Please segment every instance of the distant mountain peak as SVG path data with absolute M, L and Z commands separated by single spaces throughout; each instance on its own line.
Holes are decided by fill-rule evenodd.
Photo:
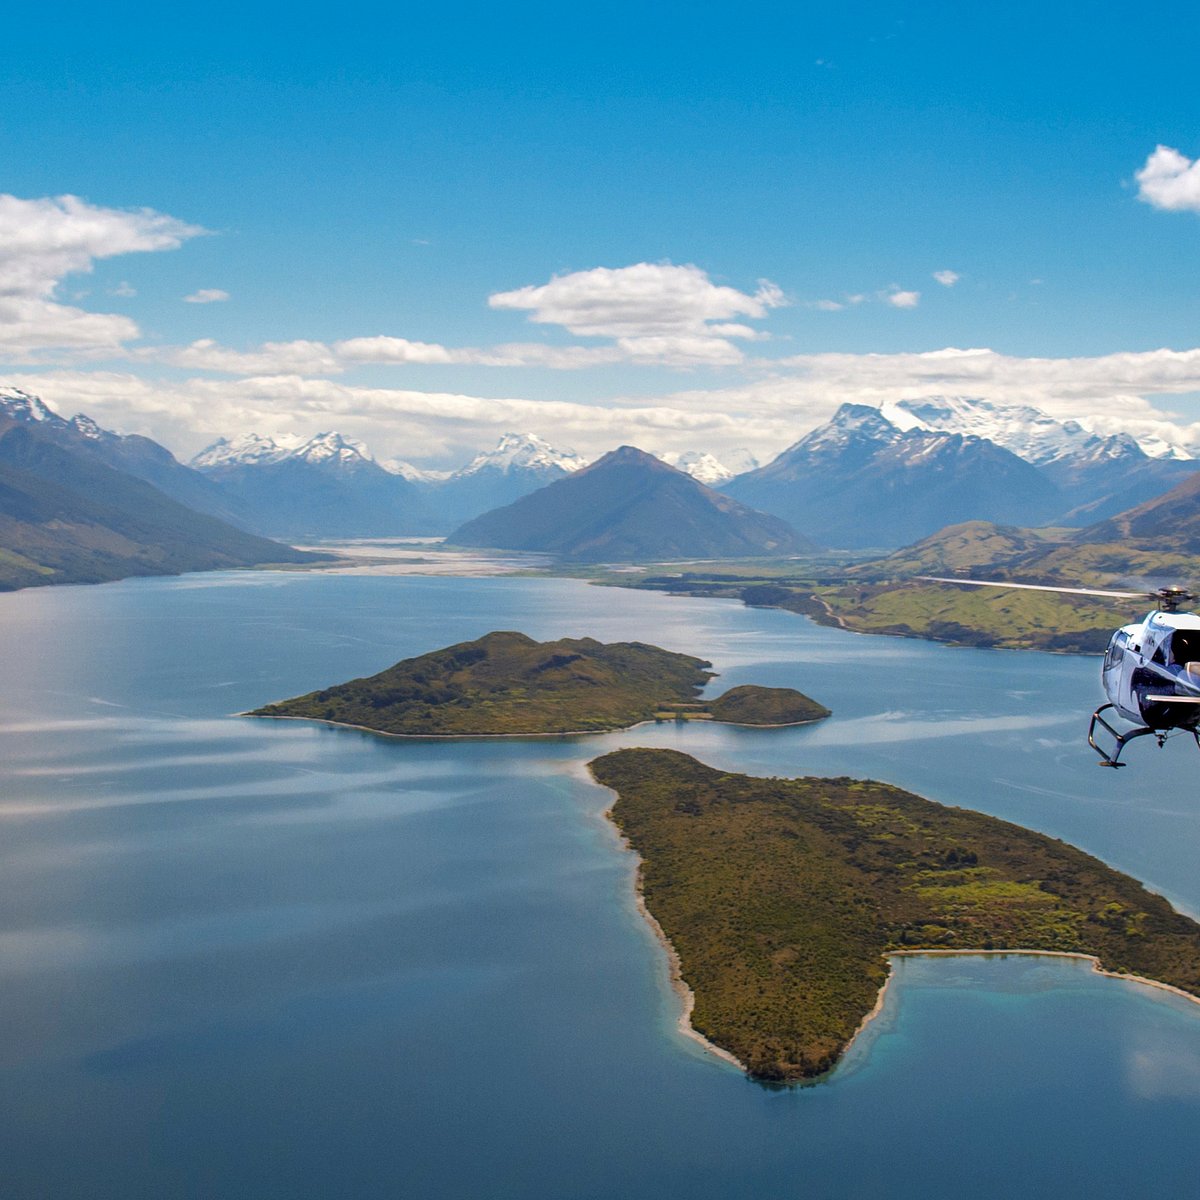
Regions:
M 455 475 L 459 477 L 467 477 L 487 470 L 507 474 L 515 470 L 551 470 L 556 468 L 569 473 L 586 466 L 586 460 L 569 449 L 559 450 L 536 434 L 508 432 L 502 436 L 494 449 L 479 454 Z
M 335 431 L 329 431 L 314 435 L 291 453 L 291 457 L 315 464 L 335 462 L 339 465 L 354 465 L 360 462 L 374 463 L 374 458 L 363 442 L 347 437 Z
M 738 557 L 798 553 L 813 546 L 784 522 L 748 508 L 637 447 L 623 444 L 587 466 L 513 502 L 479 516 L 449 535 L 452 543 L 546 552 L 581 561 L 630 561 L 703 557 Z
M 364 444 L 332 430 L 305 439 L 296 435 L 263 436 L 253 432 L 230 438 L 220 438 L 191 459 L 192 467 L 203 470 L 221 467 L 266 465 L 290 459 L 316 465 L 331 464 L 339 466 L 352 466 L 361 463 L 373 463 L 374 459 Z
M 413 483 L 440 483 L 451 477 L 453 471 L 421 468 L 401 459 L 389 459 L 378 462 L 380 466 L 389 473 L 397 475 Z
M 883 403 L 881 410 L 883 415 L 901 430 L 944 431 L 975 435 L 994 442 L 1036 466 L 1044 466 L 1077 456 L 1139 459 L 1144 457 L 1189 460 L 1193 456 L 1185 449 L 1154 438 L 1137 439 L 1127 434 L 1100 435 L 1075 420 L 1057 418 L 1030 404 L 1006 404 L 977 397 L 938 395 Z M 1108 443 L 1106 451 L 1097 449 L 1104 443 Z
M 230 438 L 221 437 L 193 457 L 189 465 L 197 469 L 209 469 L 222 466 L 260 464 L 277 461 L 285 457 L 301 443 L 298 438 L 290 446 L 272 438 L 251 432 Z
M 758 465 L 757 461 L 748 450 L 738 449 L 723 453 L 720 459 L 710 453 L 701 451 L 667 452 L 659 456 L 664 462 L 684 472 L 707 486 L 716 487 L 747 471 L 755 469 Z
M 113 436 L 105 431 L 91 418 L 83 414 L 78 414 L 68 423 L 84 438 L 91 441 L 100 441 L 106 436 Z
M 38 396 L 12 385 L 0 385 L 0 414 L 22 422 L 52 425 L 67 425 L 66 421 L 46 405 Z

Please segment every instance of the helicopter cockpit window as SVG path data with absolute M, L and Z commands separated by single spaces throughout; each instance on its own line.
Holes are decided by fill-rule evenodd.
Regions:
M 1105 668 L 1112 667 L 1120 663 L 1124 655 L 1125 648 L 1128 641 L 1128 635 L 1119 631 L 1110 642 L 1107 652 L 1105 662 Z
M 1190 662 L 1200 661 L 1200 631 L 1181 630 L 1174 633 L 1171 640 L 1171 662 L 1182 666 Z

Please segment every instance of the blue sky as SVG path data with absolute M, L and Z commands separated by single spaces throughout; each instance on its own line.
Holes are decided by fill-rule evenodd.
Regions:
M 658 449 L 781 448 L 844 400 L 947 391 L 1033 401 L 1062 414 L 1200 441 L 1200 360 L 1196 297 L 1200 244 L 1200 134 L 1192 61 L 1200 15 L 1193 5 L 1037 4 L 861 4 L 793 5 L 579 6 L 210 7 L 172 12 L 127 5 L 10 14 L 0 95 L 0 191 L 16 201 L 0 225 L 0 289 L 6 261 L 31 308 L 0 310 L 4 377 L 37 388 L 52 405 L 153 434 L 186 453 L 220 433 L 344 428 L 385 454 L 447 461 L 514 424 L 593 453 L 624 439 Z M 993 350 L 948 375 L 918 357 L 949 348 Z M 1175 151 L 1156 194 L 1136 177 L 1159 144 Z M 132 228 L 119 217 L 143 208 L 176 222 Z M 66 194 L 86 203 L 67 215 L 49 199 Z M 69 262 L 50 253 L 71 237 L 79 242 Z M 68 321 L 61 309 L 126 321 Z M 28 227 L 45 227 L 45 243 L 28 247 Z

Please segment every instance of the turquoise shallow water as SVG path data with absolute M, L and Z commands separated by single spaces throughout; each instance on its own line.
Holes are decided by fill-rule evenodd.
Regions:
M 392 578 L 241 574 L 26 592 L 0 598 L 0 1195 L 7 1197 L 744 1197 L 1200 1195 L 1200 1008 L 1061 959 L 902 959 L 883 1014 L 829 1083 L 779 1092 L 753 1085 L 677 1036 L 663 958 L 632 905 L 631 862 L 600 815 L 609 799 L 581 770 L 588 759 L 618 745 L 674 745 L 712 763 L 758 773 L 871 775 L 1047 830 L 1149 881 L 1190 912 L 1200 911 L 1200 811 L 1194 747 L 1135 748 L 1125 773 L 1098 771 L 1081 736 L 1098 691 L 1096 662 L 1082 659 L 963 650 L 821 630 L 789 614 L 544 580 Z M 803 687 L 836 711 L 824 725 L 780 732 L 658 725 L 600 738 L 488 742 L 392 741 L 350 731 L 239 719 L 228 714 L 499 627 L 533 634 L 639 638 L 713 658 L 724 686 L 750 681 Z

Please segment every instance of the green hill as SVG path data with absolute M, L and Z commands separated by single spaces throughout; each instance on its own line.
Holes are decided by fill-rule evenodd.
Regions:
M 379 674 L 262 707 L 249 715 L 313 719 L 362 727 L 385 733 L 421 736 L 533 735 L 615 730 L 653 719 L 726 719 L 748 724 L 784 724 L 828 715 L 828 710 L 791 689 L 740 688 L 709 704 L 696 698 L 712 675 L 708 661 L 641 643 L 602 643 L 588 637 L 539 643 L 521 633 L 501 631 L 398 663 Z M 735 715 L 719 718 L 716 713 L 727 700 L 725 711 Z
M 797 1080 L 819 1075 L 835 1063 L 873 1006 L 888 974 L 884 954 L 900 949 L 1027 949 L 1096 955 L 1105 969 L 1145 977 L 1200 996 L 1200 926 L 1133 880 L 1061 841 L 967 809 L 946 807 L 886 784 L 848 779 L 764 779 L 718 771 L 676 751 L 636 749 L 607 754 L 590 764 L 596 780 L 618 793 L 611 816 L 640 857 L 644 901 L 679 956 L 682 978 L 696 995 L 691 1025 L 762 1079 Z

